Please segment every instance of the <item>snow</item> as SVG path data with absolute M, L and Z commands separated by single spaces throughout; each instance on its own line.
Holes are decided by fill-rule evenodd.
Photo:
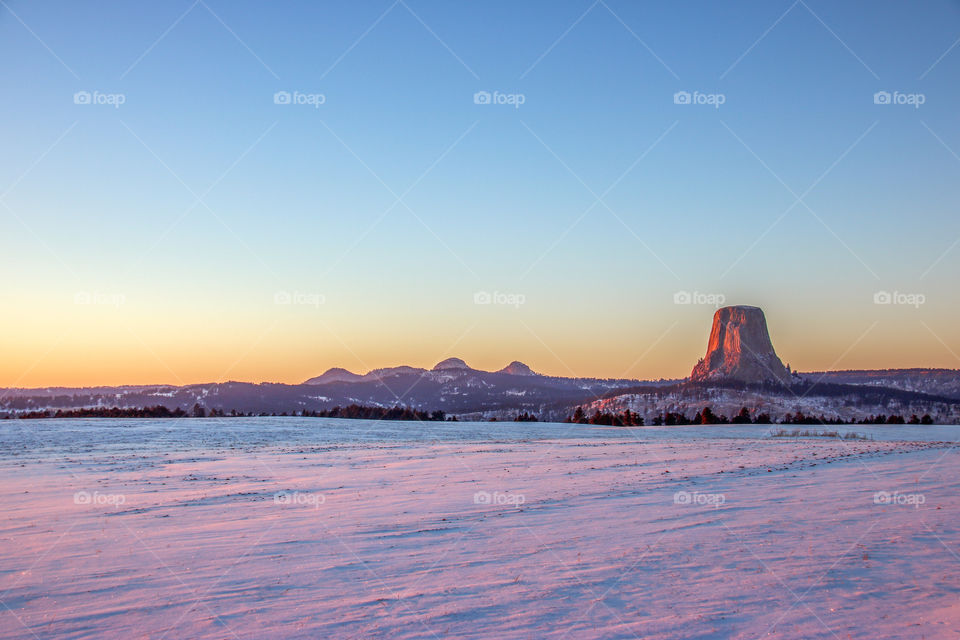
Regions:
M 262 638 L 266 637 L 513 638 L 955 638 L 960 632 L 960 608 L 955 595 L 960 574 L 960 490 L 955 462 L 958 428 L 858 428 L 876 440 L 768 438 L 759 426 L 602 430 L 581 425 L 432 423 L 423 424 L 278 418 L 273 419 L 4 421 L 0 426 L 0 484 L 4 508 L 0 528 L 0 638 Z

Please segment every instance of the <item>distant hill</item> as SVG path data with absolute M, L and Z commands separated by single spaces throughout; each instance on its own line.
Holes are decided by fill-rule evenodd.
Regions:
M 807 379 L 847 384 L 889 387 L 923 393 L 945 396 L 960 400 L 960 370 L 948 369 L 912 368 L 908 369 L 854 370 L 803 373 L 802 376 Z
M 0 411 L 13 413 L 38 410 L 101 407 L 141 407 L 161 405 L 173 409 L 179 407 L 186 410 L 198 404 L 206 408 L 261 413 L 273 413 L 328 409 L 351 404 L 385 407 L 400 405 L 427 411 L 440 410 L 450 413 L 514 412 L 555 410 L 558 414 L 569 405 L 592 401 L 615 389 L 636 386 L 640 381 L 628 379 L 564 378 L 536 374 L 525 364 L 515 361 L 498 371 L 489 372 L 471 368 L 462 359 L 450 358 L 439 363 L 431 370 L 406 366 L 377 369 L 361 375 L 337 367 L 297 385 L 234 382 L 171 386 L 165 385 L 91 388 L 7 389 L 0 396 Z
M 715 314 L 705 357 L 695 365 L 690 379 L 649 381 L 630 379 L 571 378 L 540 375 L 518 360 L 495 372 L 475 369 L 459 358 L 447 358 L 430 369 L 408 366 L 381 368 L 361 374 L 335 367 L 300 384 L 226 382 L 180 386 L 154 385 L 84 388 L 0 389 L 0 415 L 59 409 L 164 407 L 189 411 L 197 404 L 209 410 L 273 413 L 319 411 L 352 404 L 386 408 L 401 406 L 428 412 L 438 411 L 471 419 L 510 418 L 524 411 L 550 421 L 568 417 L 577 405 L 605 412 L 628 409 L 646 418 L 668 411 L 696 411 L 710 404 L 716 413 L 734 415 L 743 407 L 779 418 L 787 412 L 856 418 L 882 413 L 903 415 L 931 413 L 940 423 L 960 422 L 960 370 L 934 369 L 902 369 L 797 373 L 785 368 L 773 348 L 763 312 L 755 306 L 722 307 Z
M 319 376 L 309 379 L 303 383 L 307 385 L 320 385 L 332 382 L 354 382 L 362 380 L 363 376 L 351 372 L 342 368 L 331 368 Z

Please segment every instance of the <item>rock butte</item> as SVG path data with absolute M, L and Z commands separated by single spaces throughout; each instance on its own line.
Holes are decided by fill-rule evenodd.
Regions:
M 714 315 L 712 328 L 705 358 L 700 360 L 691 373 L 690 380 L 699 382 L 734 381 L 759 383 L 764 382 L 777 382 L 789 385 L 791 376 L 774 350 L 768 331 L 764 314 L 760 308 L 751 306 L 731 306 L 718 309 Z

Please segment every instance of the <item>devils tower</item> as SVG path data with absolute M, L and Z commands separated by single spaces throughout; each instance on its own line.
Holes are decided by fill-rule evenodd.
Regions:
M 751 306 L 731 306 L 718 309 L 714 315 L 712 328 L 705 358 L 700 360 L 691 373 L 691 381 L 707 382 L 734 381 L 755 383 L 774 382 L 789 384 L 791 377 L 773 348 L 769 335 L 764 314 L 760 308 Z

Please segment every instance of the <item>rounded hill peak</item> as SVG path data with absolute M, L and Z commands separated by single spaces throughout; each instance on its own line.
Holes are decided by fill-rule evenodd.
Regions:
M 433 371 L 460 370 L 469 370 L 470 368 L 465 361 L 459 358 L 451 357 L 438 363 L 433 367 Z
M 513 361 L 497 373 L 524 376 L 531 376 L 538 375 L 527 365 L 518 361 Z
M 343 368 L 335 367 L 329 369 L 321 375 L 310 379 L 304 382 L 304 384 L 324 384 L 332 382 L 353 382 L 361 379 L 361 376 Z

